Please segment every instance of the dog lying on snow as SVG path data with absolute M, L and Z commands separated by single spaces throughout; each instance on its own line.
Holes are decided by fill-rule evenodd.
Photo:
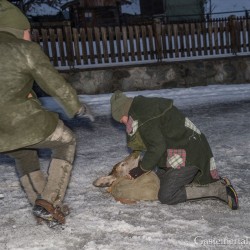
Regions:
M 122 203 L 130 204 L 140 200 L 158 200 L 158 193 L 160 185 L 159 180 L 157 176 L 154 172 L 148 172 L 135 179 L 131 179 L 129 176 L 129 171 L 134 168 L 138 166 L 138 163 L 140 159 L 140 152 L 135 151 L 121 161 L 114 165 L 111 172 L 106 176 L 100 177 L 93 182 L 93 185 L 97 187 L 108 187 L 108 190 L 114 198 Z

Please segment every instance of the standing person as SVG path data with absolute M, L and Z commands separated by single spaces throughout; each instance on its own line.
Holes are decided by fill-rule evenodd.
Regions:
M 89 118 L 92 122 L 94 119 L 86 105 L 79 102 L 76 92 L 59 74 L 51 65 L 49 59 L 42 51 L 38 44 L 31 42 L 30 33 L 30 23 L 19 9 L 5 0 L 0 0 L 0 92 L 1 96 L 0 101 L 0 152 L 9 155 L 15 159 L 16 167 L 22 185 L 30 202 L 33 206 L 33 212 L 35 216 L 40 217 L 52 223 L 65 223 L 65 215 L 61 209 L 71 174 L 74 157 L 75 153 L 76 141 L 74 136 L 70 129 L 65 126 L 56 113 L 50 112 L 43 108 L 36 97 L 32 92 L 33 81 L 36 81 L 39 86 L 47 93 L 57 99 L 64 108 L 70 118 L 76 116 Z M 37 149 L 48 148 L 52 150 L 51 160 L 48 171 L 48 178 L 41 172 L 37 153 Z
M 214 197 L 226 202 L 229 206 L 233 210 L 238 208 L 238 198 L 236 192 L 227 178 L 222 179 L 218 175 L 213 155 L 205 135 L 186 117 L 173 105 L 173 101 L 169 99 L 152 97 L 152 98 L 140 96 L 129 98 L 120 91 L 116 91 L 111 98 L 111 108 L 113 119 L 126 125 L 126 130 L 128 141 L 128 147 L 135 151 L 145 151 L 143 157 L 136 168 L 132 169 L 129 173 L 132 178 L 136 179 L 143 174 L 156 168 L 156 172 L 160 180 L 160 189 L 158 194 L 159 202 L 171 205 L 195 199 Z

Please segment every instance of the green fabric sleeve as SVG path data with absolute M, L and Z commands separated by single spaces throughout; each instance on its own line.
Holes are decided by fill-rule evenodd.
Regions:
M 27 64 L 31 69 L 32 75 L 37 83 L 45 92 L 51 96 L 56 98 L 56 100 L 64 107 L 65 111 L 70 118 L 74 116 L 81 107 L 81 103 L 80 103 L 75 90 L 71 86 L 70 84 L 65 81 L 65 80 L 51 64 L 47 56 L 41 49 L 39 45 L 35 43 L 31 43 L 31 49 L 27 53 L 29 54 L 25 57 L 29 59 L 28 60 Z
M 150 125 L 143 129 L 144 131 L 140 134 L 143 135 L 147 135 L 144 137 L 142 136 L 144 143 L 146 144 L 147 150 L 145 153 L 141 163 L 141 166 L 143 170 L 148 171 L 152 170 L 157 164 L 160 160 L 163 154 L 165 153 L 166 149 L 166 145 L 164 137 L 161 131 L 158 127 L 156 122 L 152 122 Z

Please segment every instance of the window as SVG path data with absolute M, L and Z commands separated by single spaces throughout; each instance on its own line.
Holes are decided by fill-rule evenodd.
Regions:
M 86 12 L 84 13 L 85 19 L 91 19 L 92 17 L 92 12 Z

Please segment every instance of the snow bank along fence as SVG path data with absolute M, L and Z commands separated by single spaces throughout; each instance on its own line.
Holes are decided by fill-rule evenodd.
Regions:
M 85 65 L 102 66 L 105 64 L 117 63 L 115 64 L 146 62 L 155 61 L 153 62 L 167 61 L 173 59 L 183 58 L 187 59 L 214 56 L 222 56 L 228 54 L 246 53 L 250 51 L 250 19 L 244 17 L 238 18 L 216 19 L 204 22 L 198 22 L 167 24 L 155 23 L 151 25 L 142 25 L 115 27 L 74 28 L 68 25 L 59 27 L 41 28 L 33 28 L 32 32 L 33 40 L 40 44 L 47 55 L 48 55 L 54 66 L 62 67 L 64 66 L 72 68 Z

